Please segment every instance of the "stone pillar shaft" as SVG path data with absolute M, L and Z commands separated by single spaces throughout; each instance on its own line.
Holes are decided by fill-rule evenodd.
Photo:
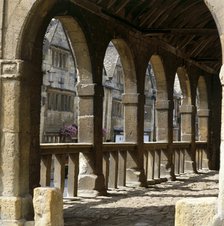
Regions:
M 219 179 L 219 188 L 218 205 L 218 217 L 224 220 L 224 98 L 222 98 L 222 107 L 221 124 L 221 137 L 220 154 L 220 162 Z M 224 97 L 224 86 L 222 83 L 222 97 Z
M 25 73 L 26 70 L 25 63 L 19 60 L 0 60 L 0 64 L 1 84 L 0 88 L 1 96 L 1 152 L 0 159 L 1 163 L 0 182 L 0 196 L 1 210 L 0 217 L 1 221 L 6 222 L 10 225 L 20 225 L 21 221 L 28 217 L 32 208 L 31 207 L 31 198 L 29 195 L 29 159 L 30 145 L 28 137 L 29 137 L 29 118 L 24 122 L 21 117 L 27 116 L 24 112 L 29 113 L 29 93 L 27 89 L 21 89 L 24 85 L 24 81 L 21 75 Z
M 156 101 L 156 136 L 156 141 L 167 141 L 168 139 L 168 115 L 169 105 L 169 101 L 165 100 L 160 100 Z
M 94 116 L 95 112 L 94 111 L 94 97 L 96 94 L 95 88 L 96 84 L 81 84 L 81 83 L 77 85 L 77 91 L 79 98 L 79 106 L 78 129 L 79 129 L 78 136 L 78 143 L 94 143 L 95 141 L 94 137 L 94 133 L 96 125 L 93 124 L 95 123 Z M 79 177 L 79 183 L 78 187 L 80 190 L 80 194 L 83 190 L 85 194 L 90 194 L 90 192 L 94 193 L 93 190 L 97 192 L 100 191 L 105 192 L 103 188 L 104 184 L 102 170 L 102 155 L 97 148 L 93 153 L 80 153 Z M 101 162 L 101 165 L 97 164 L 97 162 Z M 102 131 L 102 127 L 100 130 Z
M 138 98 L 138 94 L 132 93 L 124 93 L 122 97 L 122 102 L 124 106 L 124 119 L 125 117 L 124 124 L 124 131 L 125 141 L 128 142 L 137 142 L 137 116 Z
M 199 137 L 199 141 L 207 141 L 208 137 L 208 124 L 209 114 L 209 110 L 207 109 L 199 109 L 197 113 L 198 117 L 198 121 L 199 135 L 198 133 Z
M 138 115 L 137 117 L 138 111 L 138 98 L 139 94 L 133 93 L 124 93 L 122 97 L 122 102 L 124 106 L 124 130 L 125 142 L 137 142 L 137 123 Z M 138 154 L 129 152 L 127 154 L 127 183 L 133 183 L 131 182 L 139 183 L 140 180 L 139 175 L 140 175 L 139 170 Z
M 181 121 L 181 141 L 185 141 L 190 142 L 192 138 L 192 117 L 193 107 L 195 106 L 189 105 L 183 105 L 180 107 Z

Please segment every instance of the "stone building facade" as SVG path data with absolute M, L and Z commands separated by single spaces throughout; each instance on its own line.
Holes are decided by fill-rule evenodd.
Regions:
M 50 23 L 46 32 L 43 47 L 43 63 L 42 67 L 43 73 L 43 83 L 41 93 L 41 113 L 40 136 L 41 142 L 60 142 L 59 132 L 62 127 L 74 124 L 77 125 L 78 117 L 78 102 L 76 94 L 77 77 L 76 72 L 75 59 L 72 52 L 71 46 L 68 45 L 70 41 L 66 34 L 66 32 L 59 20 L 53 19 Z M 104 95 L 103 117 L 104 141 L 122 142 L 124 139 L 123 133 L 124 127 L 124 111 L 122 101 L 122 95 L 124 91 L 124 74 L 119 54 L 112 42 L 110 42 L 106 51 L 104 61 L 103 79 Z M 155 137 L 155 131 L 156 127 L 154 118 L 155 114 L 156 86 L 155 78 L 151 64 L 149 63 L 146 73 L 145 84 L 145 96 L 146 98 L 144 120 L 144 139 L 146 142 L 153 141 L 153 134 Z M 67 139 L 70 143 L 73 140 Z
M 46 32 L 44 41 L 43 50 L 43 63 L 42 67 L 43 73 L 43 83 L 41 93 L 41 117 L 40 136 L 41 142 L 53 142 L 49 138 L 55 137 L 54 141 L 55 142 L 58 141 L 60 129 L 67 125 L 77 124 L 77 101 L 75 88 L 77 81 L 74 59 L 69 44 L 69 40 L 63 27 L 59 20 L 53 19 L 50 23 Z

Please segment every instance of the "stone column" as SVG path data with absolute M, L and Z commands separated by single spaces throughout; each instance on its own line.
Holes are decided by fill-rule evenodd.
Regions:
M 197 112 L 198 117 L 198 121 L 199 127 L 198 125 L 199 131 L 198 131 L 199 133 L 199 141 L 207 141 L 208 139 L 208 125 L 209 113 L 209 109 L 199 109 Z
M 128 142 L 137 142 L 137 114 L 138 98 L 138 94 L 134 93 L 124 93 L 122 96 L 122 102 L 124 106 L 124 131 L 125 141 Z
M 141 186 L 146 187 L 147 187 L 147 181 L 146 172 L 144 168 L 144 157 L 145 153 L 144 146 L 144 123 L 145 117 L 144 119 L 145 109 L 144 107 L 145 103 L 145 95 L 143 94 L 139 94 L 138 97 L 138 113 L 137 128 L 138 134 L 137 147 L 137 151 L 138 169 L 140 173 L 139 178 L 139 180 L 141 184 Z
M 124 132 L 125 142 L 137 142 L 137 121 L 138 117 L 137 116 L 138 98 L 139 94 L 133 93 L 124 93 L 122 96 L 122 102 L 124 106 Z M 140 172 L 138 168 L 138 157 L 135 155 L 138 153 L 128 152 L 127 157 L 127 183 L 135 183 L 140 186 L 139 178 Z
M 185 169 L 189 171 L 194 171 L 195 152 L 195 138 L 193 141 L 192 136 L 192 127 L 193 123 L 192 119 L 194 111 L 194 106 L 192 105 L 181 105 L 180 109 L 181 119 L 181 141 L 186 142 L 191 142 L 191 147 L 192 147 L 189 151 L 185 151 Z
M 1 87 L 0 85 L 1 101 L 1 151 L 0 160 L 1 164 L 0 181 L 0 198 L 1 208 L 0 225 L 21 225 L 29 216 L 31 208 L 31 198 L 29 195 L 29 150 L 30 146 L 29 127 L 29 117 L 27 117 L 27 122 L 22 122 L 22 115 L 28 116 L 29 112 L 29 92 L 26 92 L 28 86 L 24 85 L 25 82 L 22 76 L 24 72 L 24 62 L 17 60 L 12 61 L 6 60 L 0 60 Z M 27 99 L 22 95 L 26 93 Z M 21 89 L 24 87 L 25 90 Z
M 199 155 L 201 159 L 202 167 L 203 168 L 209 168 L 209 155 L 210 155 L 209 151 L 209 147 L 208 130 L 209 113 L 209 109 L 199 109 L 197 113 L 198 117 L 198 140 L 203 142 L 207 142 L 207 151 L 206 149 L 196 150 L 199 151 Z
M 169 116 L 170 101 L 166 100 L 158 100 L 155 105 L 156 113 L 155 119 L 156 121 L 156 141 L 159 142 L 168 142 L 169 144 L 169 135 L 172 136 L 173 130 L 173 120 L 171 120 L 171 128 L 169 128 L 169 119 L 170 115 Z M 161 151 L 155 153 L 155 158 L 160 159 L 160 161 L 154 161 L 159 163 L 160 164 L 159 168 L 157 167 L 160 171 L 159 172 L 155 172 L 155 174 L 159 175 L 159 177 L 166 177 L 170 175 L 171 173 L 172 157 L 171 152 L 169 146 L 168 149 L 164 151 L 166 152 Z M 172 111 L 172 109 L 170 114 L 174 112 Z
M 94 106 L 95 84 L 82 84 L 80 82 L 77 86 L 77 91 L 79 99 L 79 105 L 78 128 L 78 143 L 90 143 L 94 144 Z M 98 195 L 100 190 L 104 190 L 104 181 L 99 179 L 99 177 L 103 178 L 103 174 L 99 175 L 99 170 L 97 170 L 99 166 L 96 166 L 96 162 L 98 159 L 98 153 L 96 149 L 93 153 L 80 153 L 79 177 L 79 182 L 78 186 L 79 190 L 79 194 L 84 195 L 89 195 L 94 196 Z
M 224 224 L 224 97 L 224 85 L 223 83 L 224 81 L 220 81 L 222 82 L 222 103 L 221 128 L 221 136 L 220 155 L 220 161 L 219 180 L 219 188 L 218 203 L 217 214 L 215 218 L 214 226 L 220 226 Z M 222 76 L 223 69 L 224 71 L 223 65 L 220 73 Z
M 181 119 L 181 141 L 190 142 L 191 142 L 192 134 L 192 128 L 191 124 L 192 120 L 192 114 L 194 106 L 190 105 L 181 105 L 180 109 Z
M 168 141 L 168 117 L 169 105 L 169 101 L 165 100 L 159 100 L 157 101 L 156 102 L 156 107 L 155 105 L 156 111 L 156 141 L 164 141 L 164 142 Z

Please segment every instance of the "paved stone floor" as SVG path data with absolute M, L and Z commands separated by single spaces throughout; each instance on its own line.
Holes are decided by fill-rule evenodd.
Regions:
M 92 198 L 82 198 L 78 197 L 72 200 L 66 199 L 64 202 L 64 211 L 65 225 L 68 226 L 145 226 L 174 226 L 175 204 L 179 199 L 194 197 L 209 197 L 213 196 L 217 197 L 218 193 L 218 173 L 215 171 L 210 171 L 208 172 L 202 172 L 199 174 L 185 174 L 177 178 L 177 180 L 149 186 L 148 188 L 141 188 L 125 187 L 115 190 L 110 190 L 107 197 L 103 196 Z

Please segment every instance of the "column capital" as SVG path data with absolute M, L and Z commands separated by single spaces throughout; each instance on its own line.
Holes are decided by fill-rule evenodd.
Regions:
M 139 94 L 137 93 L 125 93 L 123 94 L 122 95 L 122 103 L 125 104 L 129 104 L 133 105 L 134 104 L 138 104 L 138 102 Z
M 188 114 L 193 112 L 194 106 L 192 105 L 181 105 L 180 108 L 180 113 L 182 114 L 186 113 L 184 114 Z
M 23 68 L 24 61 L 20 60 L 0 60 L 0 74 L 1 78 L 8 79 L 19 79 L 21 77 Z
M 197 112 L 198 117 L 209 117 L 209 109 L 199 109 Z
M 95 88 L 96 84 L 92 83 L 93 84 L 88 84 L 78 83 L 76 87 L 77 88 L 77 92 L 79 97 L 90 97 L 94 96 L 95 92 Z
M 32 75 L 37 74 L 39 75 L 43 73 L 41 68 L 40 65 L 18 59 L 11 60 L 5 59 L 0 59 L 0 77 L 1 79 L 10 80 L 21 80 L 25 78 L 25 77 L 29 78 L 28 77 L 36 82 L 38 80 L 42 81 L 40 78 L 40 76 L 34 76 Z
M 156 107 L 155 105 L 156 110 L 168 110 L 169 108 L 170 101 L 166 100 L 158 100 L 160 101 L 156 101 Z

